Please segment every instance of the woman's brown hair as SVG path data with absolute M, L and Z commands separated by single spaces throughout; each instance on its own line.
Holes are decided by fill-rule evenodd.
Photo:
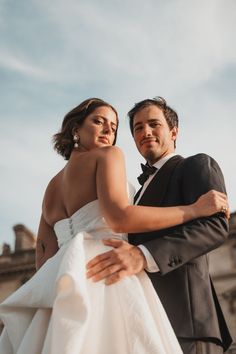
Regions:
M 87 116 L 93 112 L 96 108 L 104 106 L 111 108 L 115 112 L 117 119 L 117 128 L 118 126 L 118 116 L 117 112 L 113 106 L 99 98 L 91 98 L 84 101 L 67 113 L 64 118 L 62 123 L 61 130 L 53 136 L 54 149 L 67 160 L 69 159 L 72 151 L 74 147 L 73 134 L 74 129 L 82 125 Z M 113 144 L 115 146 L 117 135 L 117 131 L 116 129 L 115 138 Z

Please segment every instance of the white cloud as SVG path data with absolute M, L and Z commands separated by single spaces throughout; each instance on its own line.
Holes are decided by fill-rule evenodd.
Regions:
M 104 79 L 109 82 L 109 76 L 121 82 L 125 74 L 132 80 L 139 79 L 147 89 L 145 79 L 150 81 L 153 87 L 159 79 L 164 88 L 174 91 L 179 88 L 187 89 L 192 86 L 210 79 L 213 74 L 223 66 L 235 61 L 236 54 L 232 45 L 235 33 L 234 22 L 235 2 L 229 1 L 226 6 L 222 0 L 193 2 L 184 0 L 176 2 L 171 1 L 165 4 L 159 1 L 140 2 L 128 1 L 125 6 L 118 6 L 115 12 L 114 7 L 108 1 L 98 2 L 94 1 L 86 2 L 72 0 L 68 2 L 58 1 L 48 4 L 47 0 L 42 3 L 44 10 L 63 35 L 65 49 L 68 61 L 72 64 L 67 73 L 71 79 L 73 75 L 75 80 L 79 76 L 86 80 L 86 74 L 92 77 L 107 74 Z
M 0 66 L 5 70 L 11 70 L 24 75 L 29 76 L 33 78 L 44 80 L 50 80 L 50 73 L 24 59 L 18 58 L 16 55 L 8 53 L 3 49 L 3 50 L 1 50 L 0 62 Z

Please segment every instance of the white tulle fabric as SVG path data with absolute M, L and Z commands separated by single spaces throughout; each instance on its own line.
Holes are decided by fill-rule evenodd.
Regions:
M 163 308 L 147 276 L 144 271 L 137 276 L 128 277 L 112 286 L 107 286 L 102 282 L 94 283 L 86 278 L 86 262 L 96 255 L 110 249 L 102 244 L 101 239 L 108 237 L 122 238 L 127 239 L 125 235 L 115 234 L 110 230 L 101 214 L 98 199 L 81 208 L 70 218 L 58 221 L 54 227 L 60 248 L 56 255 L 47 261 L 33 277 L 23 286 L 3 302 L 0 306 L 0 316 L 5 325 L 0 342 L 0 354 L 7 354 L 141 354 L 178 354 L 182 352 Z

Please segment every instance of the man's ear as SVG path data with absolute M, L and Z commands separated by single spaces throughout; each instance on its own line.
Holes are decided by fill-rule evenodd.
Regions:
M 171 131 L 172 140 L 175 141 L 177 139 L 178 133 L 178 128 L 177 127 L 173 127 Z

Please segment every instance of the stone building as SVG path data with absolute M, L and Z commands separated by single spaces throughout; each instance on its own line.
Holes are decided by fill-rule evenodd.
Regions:
M 13 292 L 29 279 L 30 279 L 35 272 L 35 252 L 36 238 L 34 234 L 28 229 L 23 225 L 19 224 L 13 227 L 15 235 L 15 245 L 13 253 L 8 244 L 4 244 L 2 248 L 2 253 L 0 256 L 0 303 L 9 295 Z M 0 333 L 2 328 L 2 324 L 0 322 Z
M 210 272 L 224 313 L 232 335 L 234 340 L 234 343 L 226 354 L 236 354 L 236 212 L 231 214 L 230 225 L 230 231 L 228 240 L 219 248 L 209 253 L 209 258 Z M 4 244 L 2 252 L 0 256 L 0 302 L 24 283 L 35 273 L 35 237 L 32 232 L 27 229 L 24 225 L 17 225 L 13 227 L 15 234 L 15 248 L 12 253 L 8 244 Z M 1 331 L 1 323 L 0 325 L 0 333 Z

